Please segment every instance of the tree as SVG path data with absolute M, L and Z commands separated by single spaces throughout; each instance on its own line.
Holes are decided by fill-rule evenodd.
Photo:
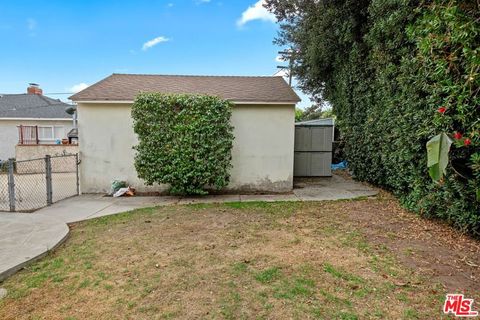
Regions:
M 331 108 L 329 109 L 325 109 L 325 106 L 321 104 L 314 104 L 304 110 L 302 114 L 301 120 L 304 121 L 313 120 L 323 118 L 330 118 L 334 117 L 334 115 Z
M 295 120 L 296 122 L 301 121 L 302 121 L 304 112 L 303 110 L 299 108 L 295 108 Z
M 275 43 L 289 47 L 294 51 L 293 71 L 302 90 L 320 101 L 324 99 L 331 103 L 345 143 L 345 152 L 350 168 L 357 178 L 376 184 L 394 192 L 405 207 L 427 216 L 443 218 L 460 229 L 480 236 L 480 120 L 480 52 L 480 2 L 473 0 L 437 0 L 433 1 L 405 0 L 266 0 L 266 7 L 275 14 L 281 25 L 281 30 Z M 426 143 L 443 131 L 454 140 L 450 153 L 450 162 L 438 182 L 432 181 L 428 172 Z

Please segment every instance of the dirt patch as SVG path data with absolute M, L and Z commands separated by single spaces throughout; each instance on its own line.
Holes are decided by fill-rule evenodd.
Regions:
M 443 299 L 446 292 L 460 292 L 479 300 L 480 285 L 475 277 L 479 269 L 471 265 L 479 264 L 478 242 L 457 234 L 444 225 L 422 220 L 400 209 L 394 198 L 382 193 L 378 198 L 353 201 L 306 203 L 268 203 L 264 202 L 174 206 L 140 210 L 72 225 L 71 238 L 51 255 L 2 283 L 10 294 L 0 301 L 0 319 L 167 319 L 171 318 L 192 319 L 258 319 L 419 319 L 440 318 Z
M 402 263 L 409 267 L 422 270 L 422 273 L 427 274 L 440 283 L 450 292 L 457 291 L 480 292 L 480 242 L 453 229 L 440 221 L 435 221 L 424 219 L 401 208 L 396 200 L 389 193 L 381 192 L 376 201 L 351 202 L 343 211 L 348 211 L 348 220 L 359 226 L 362 231 L 370 242 L 385 245 L 391 250 Z

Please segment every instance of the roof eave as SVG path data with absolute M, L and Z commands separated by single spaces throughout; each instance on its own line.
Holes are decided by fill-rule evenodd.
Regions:
M 229 100 L 234 104 L 248 104 L 253 105 L 258 104 L 281 105 L 294 105 L 301 101 L 300 100 L 296 101 L 251 101 L 233 100 Z M 80 99 L 78 100 L 74 100 L 78 105 L 78 103 L 87 104 L 130 104 L 134 103 L 134 100 L 96 100 Z
M 72 121 L 72 118 L 45 118 L 25 117 L 8 117 L 0 116 L 0 121 L 7 121 L 5 120 L 14 121 Z

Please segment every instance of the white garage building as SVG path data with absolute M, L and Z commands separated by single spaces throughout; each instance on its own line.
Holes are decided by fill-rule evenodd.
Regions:
M 285 192 L 293 189 L 294 149 L 294 129 L 295 106 L 300 99 L 282 77 L 195 76 L 136 75 L 132 74 L 114 74 L 70 97 L 77 105 L 81 164 L 81 192 L 86 193 L 106 193 L 114 179 L 123 179 L 140 192 L 157 191 L 165 191 L 168 186 L 147 186 L 138 178 L 134 165 L 134 151 L 132 147 L 138 142 L 132 127 L 131 107 L 136 95 L 140 92 L 153 92 L 215 95 L 233 102 L 234 106 L 231 120 L 234 127 L 235 138 L 232 153 L 231 181 L 228 189 L 234 191 L 252 191 Z

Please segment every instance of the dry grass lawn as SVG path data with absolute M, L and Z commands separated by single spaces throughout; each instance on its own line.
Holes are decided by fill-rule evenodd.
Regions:
M 479 268 L 480 254 L 479 243 L 458 234 L 441 224 L 423 220 L 400 209 L 392 197 L 383 193 L 375 199 L 313 203 L 238 203 L 163 207 L 144 209 L 72 225 L 71 237 L 58 249 L 47 257 L 15 275 L 0 285 L 8 290 L 8 297 L 0 301 L 0 319 L 313 319 L 437 319 L 442 317 L 441 310 L 445 293 L 461 292 L 480 302 Z

